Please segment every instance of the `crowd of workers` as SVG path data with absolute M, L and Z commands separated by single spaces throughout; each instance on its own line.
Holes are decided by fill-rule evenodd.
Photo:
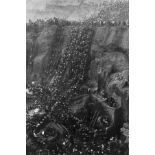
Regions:
M 61 57 L 56 70 L 53 75 L 53 79 L 48 87 L 45 87 L 41 85 L 34 85 L 34 84 L 27 86 L 27 102 L 31 101 L 34 102 L 33 106 L 28 106 L 28 110 L 35 108 L 45 108 L 46 116 L 41 119 L 35 119 L 35 122 L 26 123 L 30 126 L 29 131 L 32 125 L 32 129 L 36 129 L 48 120 L 50 114 L 50 119 L 60 124 L 63 124 L 69 132 L 70 136 L 64 138 L 57 143 L 50 143 L 50 147 L 39 140 L 35 141 L 32 132 L 26 132 L 29 134 L 28 137 L 33 139 L 34 145 L 38 145 L 42 152 L 45 150 L 49 150 L 53 155 L 56 154 L 64 155 L 73 154 L 81 154 L 85 152 L 85 154 L 119 154 L 123 154 L 124 144 L 120 140 L 114 137 L 106 143 L 104 137 L 102 129 L 94 129 L 90 130 L 89 126 L 86 125 L 87 123 L 75 116 L 70 113 L 68 107 L 69 109 L 70 100 L 76 96 L 81 95 L 80 87 L 88 78 L 88 70 L 90 58 L 89 53 L 92 39 L 93 35 L 93 26 L 102 26 L 106 25 L 115 26 L 129 26 L 128 21 L 121 21 L 109 20 L 107 21 L 102 18 L 102 16 L 98 16 L 97 18 L 93 18 L 88 20 L 79 22 L 63 20 L 58 18 L 54 18 L 46 20 L 38 20 L 34 22 L 30 21 L 27 24 L 27 31 L 33 30 L 36 32 L 40 32 L 45 26 L 49 25 L 73 26 L 71 32 L 69 41 Z M 50 74 L 50 70 L 47 70 L 46 75 Z M 85 116 L 85 114 L 81 114 L 82 120 Z M 55 146 L 52 149 L 51 144 Z M 72 136 L 76 133 L 76 136 Z

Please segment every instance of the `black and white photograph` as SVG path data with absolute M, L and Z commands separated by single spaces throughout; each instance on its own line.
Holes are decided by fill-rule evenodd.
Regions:
M 26 155 L 129 155 L 129 0 L 26 0 Z
M 129 155 L 129 0 L 34 0 L 27 0 L 26 3 L 26 155 Z
M 154 145 L 155 135 L 155 104 L 154 100 L 155 76 L 154 68 L 155 64 L 155 52 L 154 39 L 155 33 L 154 8 L 155 4 L 154 0 L 60 0 L 7 0 L 0 3 L 0 74 L 0 155 L 155 155 L 155 149 Z

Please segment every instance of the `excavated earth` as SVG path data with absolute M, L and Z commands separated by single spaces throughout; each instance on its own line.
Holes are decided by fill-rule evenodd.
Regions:
M 46 25 L 38 31 L 28 30 L 26 34 L 27 54 L 27 126 L 27 155 L 43 154 L 78 155 L 82 154 L 87 155 L 91 154 L 94 155 L 98 154 L 111 155 L 128 155 L 128 149 L 127 136 L 121 132 L 128 129 L 129 119 L 129 30 L 128 26 L 74 26 Z

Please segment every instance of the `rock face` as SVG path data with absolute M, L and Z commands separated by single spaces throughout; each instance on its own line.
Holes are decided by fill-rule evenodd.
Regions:
M 129 47 L 129 36 L 128 27 L 110 26 L 112 27 L 107 26 L 103 27 L 97 27 L 96 30 L 95 35 L 92 46 L 91 51 L 92 49 L 92 55 L 94 51 L 103 51 L 104 47 L 111 44 L 115 44 L 119 47 L 123 48 L 124 49 L 128 49 Z

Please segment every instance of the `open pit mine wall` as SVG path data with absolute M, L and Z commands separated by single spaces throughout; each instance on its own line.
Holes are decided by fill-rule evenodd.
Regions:
M 28 31 L 27 34 L 27 62 L 29 63 L 27 66 L 27 82 L 38 81 L 42 78 L 47 78 L 47 75 L 45 75 L 44 70 L 45 66 L 48 66 L 49 63 L 53 62 L 53 65 L 57 63 L 56 61 L 61 55 L 64 51 L 67 43 L 71 34 L 71 26 L 68 26 L 60 28 L 55 25 L 51 25 L 53 26 L 48 26 L 43 28 L 40 32 L 36 33 Z M 93 62 L 104 57 L 104 48 L 115 44 L 117 47 L 121 47 L 128 55 L 129 43 L 129 31 L 128 27 L 118 26 L 103 26 L 101 27 L 96 27 L 94 30 L 94 35 L 92 39 L 92 43 L 90 53 L 92 57 Z M 128 68 L 128 60 L 124 60 L 124 56 L 120 54 L 121 55 L 114 56 L 111 52 L 113 51 L 109 51 L 109 56 L 106 55 L 106 61 L 113 62 L 119 61 L 122 65 L 120 64 L 119 68 Z M 56 53 L 53 52 L 53 48 L 54 50 Z M 52 59 L 53 56 L 53 61 Z
M 129 28 L 126 26 L 104 26 L 98 27 L 93 28 L 94 32 L 89 50 L 90 54 L 90 60 L 88 76 L 92 84 L 93 85 L 98 87 L 99 91 L 104 90 L 119 103 L 121 104 L 122 109 L 124 117 L 124 121 L 127 122 L 128 120 L 128 115 L 129 107 L 128 109 L 129 97 L 128 91 L 129 73 Z M 73 27 L 71 26 L 62 27 L 54 25 L 50 26 L 47 26 L 37 33 L 33 31 L 27 31 L 27 70 L 26 68 L 27 76 L 27 83 L 31 83 L 32 81 L 36 81 L 36 83 L 42 83 L 45 79 L 47 86 L 51 82 L 58 67 L 60 58 L 62 57 L 68 44 L 72 46 L 70 42 L 70 38 L 72 34 L 71 32 Z M 69 66 L 64 74 L 64 79 L 69 70 Z

